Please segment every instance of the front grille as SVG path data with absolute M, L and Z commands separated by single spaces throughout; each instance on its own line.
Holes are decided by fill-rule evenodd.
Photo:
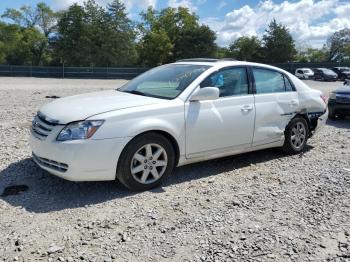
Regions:
M 33 158 L 39 165 L 50 168 L 52 169 L 63 173 L 67 171 L 68 169 L 68 165 L 64 163 L 62 163 L 52 160 L 45 158 L 40 157 L 32 153 Z
M 350 94 L 336 94 L 336 102 L 341 103 L 343 103 L 350 104 Z
M 34 135 L 39 138 L 41 139 L 45 139 L 50 133 L 55 126 L 58 125 L 58 121 L 56 120 L 50 119 L 42 114 L 43 113 L 38 112 L 38 114 L 37 114 L 32 122 L 32 125 L 31 129 Z

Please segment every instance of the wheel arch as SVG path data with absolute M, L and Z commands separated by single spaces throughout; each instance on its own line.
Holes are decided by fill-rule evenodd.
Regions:
M 309 137 L 311 134 L 312 129 L 313 131 L 312 127 L 311 122 L 306 112 L 299 112 L 301 113 L 297 113 L 289 122 L 289 123 L 294 119 L 298 117 L 300 117 L 304 119 L 305 119 L 306 123 L 307 123 L 307 127 L 309 132 L 308 131 L 309 135 L 308 133 Z
M 152 133 L 160 135 L 164 137 L 170 142 L 173 147 L 175 154 L 175 166 L 177 166 L 180 156 L 180 149 L 178 141 L 177 141 L 173 135 L 168 132 L 164 130 L 158 129 L 152 129 L 148 130 L 145 130 L 135 135 L 124 147 L 121 154 L 122 154 L 127 146 L 136 138 L 142 136 L 146 134 Z

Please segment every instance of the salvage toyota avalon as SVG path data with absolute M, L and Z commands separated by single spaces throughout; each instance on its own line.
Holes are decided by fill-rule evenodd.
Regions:
M 225 60 L 203 59 L 187 59 L 155 68 L 141 75 L 118 89 L 79 95 L 58 99 L 40 108 L 32 123 L 30 142 L 34 161 L 42 168 L 59 177 L 73 181 L 85 181 L 118 180 L 128 188 L 134 190 L 147 190 L 158 185 L 173 172 L 174 167 L 210 159 L 267 148 L 280 147 L 289 153 L 298 153 L 304 150 L 307 141 L 325 122 L 328 113 L 325 99 L 321 92 L 310 88 L 292 74 L 278 68 L 262 64 Z

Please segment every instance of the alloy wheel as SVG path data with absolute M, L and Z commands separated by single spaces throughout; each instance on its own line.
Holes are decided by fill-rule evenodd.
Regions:
M 298 150 L 302 148 L 304 144 L 306 137 L 306 129 L 305 125 L 301 122 L 297 122 L 294 126 L 291 131 L 291 143 L 294 148 Z
M 168 163 L 168 157 L 165 149 L 161 146 L 157 144 L 146 144 L 137 150 L 132 159 L 130 169 L 132 175 L 137 182 L 144 184 L 150 184 L 160 179 L 166 170 Z

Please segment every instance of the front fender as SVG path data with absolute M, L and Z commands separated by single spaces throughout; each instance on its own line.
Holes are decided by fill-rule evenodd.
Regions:
M 104 119 L 105 123 L 100 127 L 94 135 L 92 139 L 102 139 L 123 138 L 127 137 L 131 139 L 139 134 L 150 131 L 162 131 L 167 133 L 173 137 L 178 144 L 181 153 L 183 152 L 185 141 L 184 102 L 179 100 L 177 101 L 171 101 L 165 105 L 154 105 L 137 108 L 133 108 L 100 114 L 88 119 Z

